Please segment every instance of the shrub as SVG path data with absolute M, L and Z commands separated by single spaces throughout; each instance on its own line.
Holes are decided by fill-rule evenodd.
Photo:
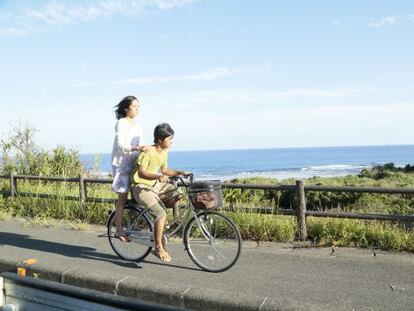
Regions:
M 312 240 L 321 245 L 328 246 L 334 245 L 339 246 L 349 246 L 372 247 L 388 250 L 414 252 L 414 233 L 405 230 L 396 224 L 385 223 L 381 223 L 374 221 L 368 221 L 344 219 L 318 219 L 313 217 L 308 219 L 308 235 Z

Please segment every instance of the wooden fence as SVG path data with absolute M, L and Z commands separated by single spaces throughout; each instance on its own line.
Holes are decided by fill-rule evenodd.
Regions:
M 306 224 L 306 216 L 321 217 L 348 218 L 354 219 L 399 221 L 408 222 L 414 222 L 414 215 L 365 214 L 344 212 L 320 211 L 311 211 L 306 209 L 306 205 L 305 192 L 311 191 L 336 192 L 370 193 L 383 194 L 397 194 L 414 195 L 414 189 L 410 188 L 388 188 L 366 187 L 345 187 L 306 185 L 303 180 L 297 180 L 295 185 L 281 185 L 277 186 L 258 184 L 245 184 L 223 183 L 223 188 L 234 189 L 268 190 L 275 191 L 296 191 L 296 208 L 292 209 L 255 208 L 237 209 L 237 211 L 273 214 L 293 215 L 297 216 L 299 228 L 299 239 L 303 241 L 307 239 Z M 96 198 L 88 196 L 87 183 L 104 184 L 111 184 L 113 180 L 109 179 L 86 178 L 82 175 L 77 178 L 49 177 L 43 176 L 36 176 L 18 175 L 12 173 L 9 175 L 0 175 L 1 178 L 10 180 L 10 197 L 25 196 L 32 196 L 32 193 L 19 193 L 17 180 L 33 180 L 44 181 L 67 182 L 77 183 L 79 186 L 79 196 L 58 196 L 61 198 L 72 200 L 79 200 L 81 205 L 87 202 L 113 203 L 117 200 L 108 198 Z M 36 194 L 37 197 L 52 198 L 56 196 L 49 194 Z

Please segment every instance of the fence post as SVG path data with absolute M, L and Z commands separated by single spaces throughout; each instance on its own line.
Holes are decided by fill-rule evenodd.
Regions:
M 11 173 L 10 171 L 10 194 L 11 198 L 15 198 L 13 197 L 17 196 L 17 179 L 15 178 L 16 174 L 13 170 Z
M 304 182 L 303 180 L 298 180 L 296 181 L 297 191 L 297 195 L 298 211 L 299 211 L 298 215 L 299 233 L 299 237 L 300 241 L 305 241 L 307 238 L 306 217 L 306 203 L 305 199 Z
M 84 203 L 86 202 L 86 189 L 85 185 L 84 176 L 85 175 L 81 174 L 79 176 L 79 187 L 80 199 L 80 203 L 83 210 Z
M 88 196 L 88 194 L 87 183 L 85 179 L 85 175 L 83 175 L 83 182 L 84 196 L 84 200 L 86 203 Z

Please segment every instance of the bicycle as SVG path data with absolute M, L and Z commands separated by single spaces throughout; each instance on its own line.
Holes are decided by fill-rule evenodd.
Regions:
M 164 246 L 168 244 L 168 239 L 182 231 L 182 236 L 184 247 L 193 262 L 205 271 L 214 272 L 221 272 L 229 269 L 236 263 L 241 253 L 242 243 L 240 231 L 232 219 L 217 211 L 223 204 L 221 181 L 208 181 L 194 182 L 193 174 L 172 177 L 169 181 L 184 187 L 185 204 L 181 206 L 172 223 L 168 224 L 165 229 L 163 239 Z M 115 237 L 115 210 L 109 217 L 107 226 L 109 242 L 112 248 L 119 257 L 126 260 L 139 262 L 149 255 L 155 245 L 153 232 L 154 226 L 154 221 L 150 214 L 132 199 L 127 201 L 123 215 L 123 224 L 124 230 L 129 236 L 131 242 L 123 242 Z

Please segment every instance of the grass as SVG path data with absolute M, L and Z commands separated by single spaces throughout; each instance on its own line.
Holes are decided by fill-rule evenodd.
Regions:
M 389 214 L 412 215 L 414 210 L 414 195 L 400 195 L 357 193 L 306 191 L 307 210 L 330 210 L 334 209 L 358 213 L 374 213 Z M 253 190 L 247 189 L 224 189 L 224 197 L 228 203 L 237 207 L 248 206 L 256 206 L 260 207 L 265 206 L 272 207 L 276 209 L 285 208 L 295 208 L 296 204 L 296 191 Z M 328 178 L 316 177 L 306 180 L 306 185 L 348 186 L 361 187 L 404 188 L 413 188 L 414 184 L 414 173 L 390 172 L 383 179 L 376 179 L 363 176 L 356 176 L 352 175 L 340 177 L 334 177 Z M 275 185 L 287 184 L 294 185 L 296 180 L 290 179 L 280 181 L 269 178 L 257 178 L 234 179 L 230 182 L 243 184 L 248 183 L 256 184 L 255 183 Z
M 114 205 L 109 203 L 88 202 L 82 205 L 76 200 L 65 200 L 66 196 L 79 197 L 79 191 L 77 183 L 69 183 L 26 181 L 18 180 L 18 192 L 34 193 L 30 196 L 12 199 L 7 196 L 9 189 L 9 180 L 0 179 L 0 220 L 8 220 L 14 217 L 23 217 L 29 219 L 26 225 L 37 225 L 54 226 L 62 220 L 69 223 L 72 230 L 88 230 L 91 224 L 106 224 L 109 212 L 114 209 Z M 326 246 L 351 246 L 380 248 L 386 250 L 414 252 L 414 233 L 412 228 L 405 228 L 403 224 L 386 222 L 308 217 L 308 236 L 316 244 Z M 225 189 L 226 205 L 235 207 L 236 212 L 226 212 L 239 226 L 243 239 L 258 241 L 293 242 L 297 237 L 298 227 L 295 216 L 267 215 L 237 212 L 237 208 L 266 207 L 278 208 L 295 206 L 295 193 L 287 191 L 283 192 L 256 190 Z M 338 193 L 322 192 L 306 192 L 308 209 L 320 209 L 350 212 L 413 215 L 414 208 L 414 196 L 400 195 Z M 351 176 L 331 178 L 312 178 L 306 181 L 306 184 L 341 186 L 389 187 L 387 188 L 402 187 L 412 188 L 414 184 L 414 174 L 404 174 L 399 172 L 390 174 L 387 179 L 377 180 L 366 177 Z M 88 184 L 88 197 L 105 198 L 117 198 L 110 190 L 110 184 Z M 294 184 L 293 179 L 281 182 L 274 179 L 255 178 L 235 181 L 242 183 Z M 54 194 L 55 198 L 41 198 L 39 194 Z
M 88 231 L 90 228 L 90 224 L 83 222 L 77 222 L 75 223 L 71 223 L 69 224 L 72 230 L 79 231 Z
M 31 196 L 23 196 L 12 199 L 6 196 L 0 196 L 0 210 L 3 214 L 15 217 L 21 217 L 35 219 L 59 219 L 68 220 L 75 223 L 80 221 L 85 223 L 102 224 L 106 223 L 109 211 L 113 209 L 113 204 L 108 203 L 88 202 L 82 205 L 80 204 L 79 200 L 69 200 L 64 197 L 79 197 L 78 184 L 68 183 L 29 181 L 19 181 L 18 186 L 19 193 L 31 193 Z M 88 189 L 88 195 L 92 197 L 111 198 L 117 197 L 110 190 L 110 185 L 91 185 Z M 7 181 L 1 180 L 0 187 L 0 193 L 7 193 L 8 187 Z M 41 197 L 42 193 L 55 196 L 46 199 Z
M 29 218 L 23 225 L 23 227 L 34 226 L 38 226 L 38 225 L 50 227 L 56 227 L 58 223 L 58 221 L 57 220 L 52 218 L 39 217 L 35 217 L 33 218 Z
M 316 243 L 320 245 L 327 246 L 335 245 L 336 246 L 352 246 L 372 248 L 378 248 L 386 250 L 414 252 L 414 231 L 404 229 L 401 225 L 384 222 L 343 219 L 324 219 L 308 217 L 308 236 Z
M 294 217 L 274 215 L 248 214 L 249 213 L 227 213 L 237 224 L 239 226 L 241 233 L 243 239 L 258 241 L 292 242 L 294 241 L 297 228 L 296 221 Z
M 6 221 L 12 219 L 13 217 L 9 212 L 4 210 L 0 209 L 0 221 Z

